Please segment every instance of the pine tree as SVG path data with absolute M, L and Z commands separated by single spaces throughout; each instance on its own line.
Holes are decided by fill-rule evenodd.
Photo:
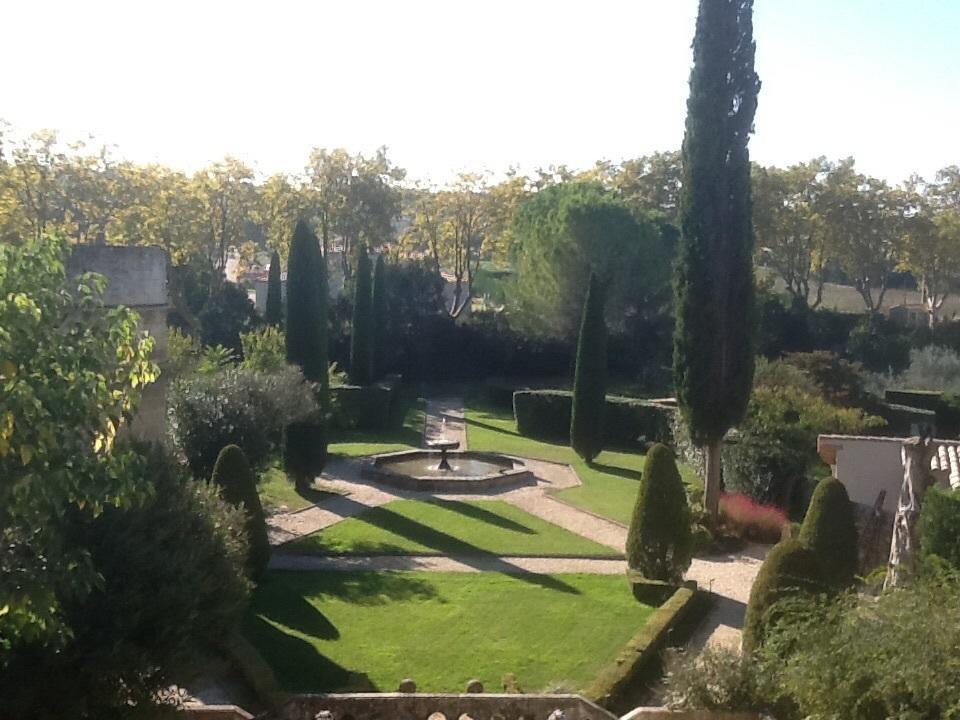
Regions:
M 842 589 L 853 584 L 858 567 L 858 535 L 853 508 L 844 485 L 837 479 L 827 478 L 818 483 L 810 502 L 798 539 L 815 554 L 821 566 L 824 581 L 833 589 Z
M 355 385 L 366 385 L 371 382 L 372 368 L 372 342 L 374 330 L 372 312 L 371 263 L 365 247 L 359 246 L 358 251 L 353 310 L 349 376 L 350 382 Z
M 603 441 L 603 420 L 606 398 L 607 360 L 607 342 L 604 312 L 604 290 L 595 274 L 591 274 L 584 305 L 577 351 L 570 431 L 571 448 L 589 463 L 601 452 Z
M 754 368 L 754 324 L 753 235 L 748 142 L 752 129 L 760 83 L 754 69 L 754 44 L 752 26 L 752 0 L 701 0 L 694 42 L 694 66 L 691 74 L 685 134 L 682 151 L 681 236 L 675 283 L 674 377 L 678 401 L 694 443 L 706 449 L 705 506 L 711 517 L 717 517 L 720 489 L 720 446 L 725 433 L 743 418 L 750 395 Z
M 626 548 L 629 567 L 638 570 L 648 579 L 674 583 L 680 582 L 691 561 L 692 553 L 692 537 L 690 527 L 690 513 L 685 489 L 672 452 L 663 444 L 656 444 L 648 451 L 632 518 L 629 528 Z
M 275 250 L 271 257 L 268 278 L 265 312 L 265 319 L 268 324 L 277 327 L 281 326 L 283 319 L 283 311 L 281 277 L 281 266 L 279 254 Z
M 215 463 L 211 479 L 214 484 L 220 488 L 223 499 L 236 506 L 244 508 L 247 517 L 246 528 L 250 547 L 248 561 L 248 565 L 252 577 L 257 578 L 264 572 L 268 564 L 271 552 L 264 513 L 257 489 L 256 480 L 245 455 L 238 445 L 227 445 L 220 452 Z
M 300 366 L 307 380 L 323 382 L 328 372 L 321 329 L 325 324 L 325 313 L 321 302 L 317 268 L 318 240 L 304 221 L 300 219 L 296 226 L 290 248 L 287 282 L 286 354 L 288 362 Z
M 388 310 L 388 293 L 385 258 L 381 253 L 377 258 L 374 268 L 372 298 L 373 328 L 372 355 L 372 379 L 376 380 L 385 373 L 385 352 Z

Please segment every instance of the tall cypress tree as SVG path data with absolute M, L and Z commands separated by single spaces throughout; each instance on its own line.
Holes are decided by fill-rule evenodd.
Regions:
M 571 447 L 590 464 L 602 449 L 607 370 L 607 335 L 604 314 L 604 290 L 595 274 L 591 274 L 583 310 L 577 351 L 570 432 Z
M 317 322 L 319 335 L 319 354 L 318 365 L 324 369 L 318 380 L 320 387 L 320 395 L 319 399 L 322 409 L 326 410 L 328 402 L 329 390 L 329 334 L 328 330 L 329 320 L 328 307 L 329 299 L 327 259 L 322 253 L 318 242 L 315 251 L 314 261 L 316 269 L 316 277 L 318 297 Z
M 755 47 L 752 28 L 752 0 L 700 0 L 682 154 L 681 237 L 675 283 L 674 375 L 678 401 L 694 442 L 705 449 L 705 508 L 712 517 L 717 517 L 720 487 L 720 446 L 725 433 L 743 418 L 749 399 L 754 369 L 754 303 L 752 206 L 748 141 L 752 131 L 760 82 L 754 70 Z
M 288 362 L 300 366 L 307 380 L 322 382 L 327 375 L 327 368 L 323 352 L 323 344 L 321 334 L 321 303 L 317 269 L 318 245 L 317 238 L 304 221 L 300 219 L 296 226 L 291 244 L 288 265 L 287 285 L 286 354 Z
M 372 365 L 372 339 L 373 335 L 371 263 L 365 247 L 360 245 L 358 252 L 353 310 L 349 376 L 350 382 L 356 385 L 365 385 L 371 383 Z
M 375 380 L 383 374 L 385 369 L 385 347 L 388 310 L 387 306 L 388 298 L 385 260 L 384 254 L 379 254 L 374 267 L 372 297 L 373 330 L 372 349 L 372 379 Z
M 283 312 L 281 278 L 281 267 L 279 254 L 275 250 L 271 257 L 269 270 L 265 311 L 265 319 L 268 324 L 277 327 L 281 326 L 283 319 Z

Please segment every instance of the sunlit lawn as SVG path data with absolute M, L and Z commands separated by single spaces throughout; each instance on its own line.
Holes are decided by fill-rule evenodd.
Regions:
M 474 392 L 468 401 L 467 416 L 468 445 L 471 449 L 492 451 L 569 464 L 574 468 L 582 482 L 581 486 L 557 492 L 559 498 L 584 509 L 625 524 L 629 523 L 645 458 L 643 452 L 603 451 L 590 466 L 578 457 L 568 446 L 526 438 L 518 434 L 513 416 L 509 410 L 497 409 L 482 401 Z M 681 465 L 680 470 L 686 484 L 700 484 L 692 468 Z
M 331 454 L 350 457 L 355 457 L 397 451 L 420 446 L 422 437 L 425 401 L 419 394 L 416 388 L 404 386 L 399 391 L 392 408 L 386 428 L 374 430 L 337 430 L 332 432 L 328 449 Z
M 408 554 L 469 556 L 474 555 L 503 555 L 617 557 L 616 551 L 563 529 L 501 501 L 488 501 L 400 500 L 369 510 L 285 546 L 285 551 L 306 554 L 329 555 L 335 554 L 400 555 Z
M 508 575 L 496 573 L 366 572 L 321 572 L 272 571 L 264 579 L 255 593 L 244 631 L 276 673 L 281 685 L 291 692 L 354 690 L 394 691 L 403 678 L 412 677 L 421 692 L 462 692 L 469 679 L 479 678 L 490 691 L 498 691 L 505 673 L 513 673 L 526 691 L 563 688 L 571 691 L 582 690 L 648 620 L 653 609 L 636 602 L 623 576 L 585 575 Z

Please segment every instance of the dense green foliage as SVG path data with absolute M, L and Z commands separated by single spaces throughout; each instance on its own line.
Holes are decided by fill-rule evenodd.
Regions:
M 136 410 L 142 388 L 156 378 L 158 369 L 149 359 L 153 341 L 137 333 L 137 315 L 124 308 L 107 310 L 103 306 L 104 279 L 93 275 L 69 278 L 65 266 L 69 251 L 64 241 L 43 238 L 18 245 L 0 244 L 0 667 L 9 648 L 24 641 L 55 641 L 70 634 L 69 618 L 63 616 L 64 599 L 86 597 L 98 580 L 88 547 L 65 538 L 67 516 L 92 517 L 108 505 L 125 506 L 138 498 L 143 490 L 133 474 L 138 461 L 132 453 L 113 448 L 113 442 L 124 418 Z
M 759 80 L 754 70 L 754 43 L 752 35 L 752 2 L 716 2 L 701 0 L 694 42 L 694 57 L 682 153 L 681 238 L 675 281 L 675 312 L 674 371 L 677 397 L 694 441 L 699 445 L 717 443 L 746 413 L 753 377 L 754 325 L 753 233 L 748 142 L 756 109 Z
M 171 387 L 168 401 L 171 435 L 175 446 L 187 459 L 195 478 L 209 478 L 218 455 L 225 446 L 234 444 L 240 447 L 254 467 L 262 465 L 279 444 L 283 426 L 312 416 L 318 411 L 312 389 L 297 369 L 288 367 L 280 371 L 265 373 L 239 368 L 226 369 L 212 374 L 190 376 L 177 381 Z
M 745 653 L 751 653 L 763 644 L 766 630 L 780 619 L 781 611 L 777 604 L 795 594 L 821 591 L 823 586 L 820 576 L 820 567 L 816 554 L 796 539 L 785 539 L 776 545 L 766 557 L 752 586 L 744 622 L 742 646 Z
M 657 443 L 648 451 L 627 539 L 627 555 L 629 566 L 639 571 L 648 579 L 674 583 L 680 582 L 691 561 L 693 548 L 690 526 L 690 512 L 685 489 L 672 453 L 666 446 Z
M 212 289 L 210 294 L 198 316 L 200 327 L 200 342 L 207 347 L 221 346 L 229 349 L 236 353 L 241 351 L 240 335 L 257 327 L 261 322 L 253 303 L 249 298 L 245 289 L 236 284 L 224 280 L 217 286 Z
M 7 718 L 99 718 L 130 717 L 129 701 L 149 705 L 156 693 L 179 679 L 186 662 L 218 646 L 235 627 L 245 607 L 250 587 L 244 569 L 247 550 L 242 513 L 222 500 L 213 486 L 189 479 L 182 468 L 157 448 L 142 449 L 143 461 L 134 480 L 150 490 L 139 502 L 126 507 L 107 506 L 99 517 L 70 514 L 68 542 L 89 551 L 91 566 L 102 578 L 89 593 L 64 595 L 63 616 L 70 633 L 58 648 L 38 640 L 17 646 L 0 676 L 0 716 Z
M 395 392 L 395 386 L 391 384 L 379 383 L 365 386 L 347 385 L 333 387 L 330 392 L 333 410 L 330 420 L 331 427 L 339 429 L 354 429 L 367 430 L 384 428 L 390 422 L 390 412 Z
M 371 263 L 365 247 L 358 248 L 351 330 L 349 375 L 351 383 L 357 385 L 366 385 L 372 381 L 373 367 L 373 343 L 375 330 L 373 312 L 372 283 L 372 272 Z
M 819 482 L 810 501 L 798 539 L 815 554 L 820 564 L 823 581 L 832 588 L 843 589 L 853 584 L 858 568 L 858 536 L 853 507 L 843 484 L 836 479 L 828 478 Z
M 570 443 L 575 452 L 588 462 L 592 462 L 602 449 L 604 436 L 604 418 L 607 372 L 607 341 L 604 314 L 604 290 L 594 273 L 590 279 L 584 306 L 577 350 L 570 427 Z
M 257 488 L 257 481 L 243 452 L 237 445 L 227 445 L 218 455 L 211 477 L 211 482 L 220 489 L 223 499 L 244 511 L 246 518 L 245 526 L 249 549 L 247 566 L 252 578 L 259 578 L 265 570 L 270 558 L 270 545 L 267 534 L 266 519 Z
M 308 380 L 321 383 L 327 375 L 327 362 L 324 352 L 325 302 L 318 278 L 321 271 L 318 267 L 319 247 L 317 239 L 304 220 L 299 220 L 296 226 L 290 248 L 287 277 L 286 356 L 289 363 L 299 366 Z
M 285 340 L 283 331 L 274 326 L 267 326 L 241 335 L 241 341 L 243 352 L 242 368 L 265 372 L 275 372 L 284 369 L 287 365 L 285 355 Z
M 871 315 L 863 318 L 850 334 L 847 346 L 847 351 L 850 358 L 860 363 L 869 370 L 884 373 L 889 372 L 900 373 L 910 365 L 910 344 L 908 338 L 901 333 L 896 326 L 884 317 L 879 315 Z
M 574 338 L 581 317 L 590 271 L 598 275 L 606 290 L 608 324 L 619 329 L 628 313 L 644 311 L 647 301 L 663 291 L 667 283 L 670 260 L 670 248 L 656 223 L 641 215 L 639 220 L 621 200 L 596 183 L 563 183 L 538 192 L 518 209 L 514 217 L 514 235 L 516 239 L 516 271 L 510 293 L 514 314 L 524 330 L 532 333 L 567 338 Z
M 932 556 L 942 559 L 960 571 L 960 492 L 953 490 L 947 490 L 935 486 L 928 489 L 923 498 L 923 506 L 920 518 L 920 534 L 922 551 L 925 556 Z
M 264 318 L 267 323 L 275 327 L 281 327 L 283 320 L 282 271 L 279 253 L 275 250 L 271 256 L 268 277 L 267 294 L 266 298 Z
M 286 424 L 283 433 L 283 456 L 284 468 L 300 492 L 309 489 L 315 477 L 321 473 L 327 458 L 327 438 L 325 425 L 314 417 Z
M 377 258 L 374 268 L 372 283 L 372 343 L 371 357 L 372 369 L 371 380 L 376 380 L 384 375 L 387 355 L 386 346 L 388 339 L 388 330 L 390 291 L 386 267 L 385 256 L 381 253 Z

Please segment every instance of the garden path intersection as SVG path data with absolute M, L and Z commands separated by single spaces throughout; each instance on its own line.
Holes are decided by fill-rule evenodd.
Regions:
M 275 549 L 270 565 L 272 569 L 342 571 L 371 570 L 421 570 L 443 572 L 485 572 L 549 574 L 562 573 L 624 574 L 627 568 L 626 560 L 582 557 L 453 556 L 385 555 L 320 556 L 295 554 L 284 549 L 288 543 L 395 500 L 435 499 L 457 501 L 496 500 L 506 502 L 534 516 L 607 547 L 621 555 L 626 551 L 627 527 L 562 502 L 551 493 L 582 484 L 570 465 L 521 458 L 536 477 L 536 485 L 489 493 L 475 493 L 457 495 L 404 491 L 381 485 L 361 476 L 365 458 L 334 458 L 319 479 L 331 495 L 302 510 L 275 514 L 268 519 L 269 537 Z M 695 647 L 716 643 L 738 648 L 745 609 L 751 587 L 767 549 L 753 544 L 740 553 L 695 557 L 685 577 L 713 594 L 715 602 L 690 643 Z M 461 398 L 445 398 L 428 401 L 424 426 L 424 442 L 442 438 L 460 440 L 462 450 L 466 445 Z

